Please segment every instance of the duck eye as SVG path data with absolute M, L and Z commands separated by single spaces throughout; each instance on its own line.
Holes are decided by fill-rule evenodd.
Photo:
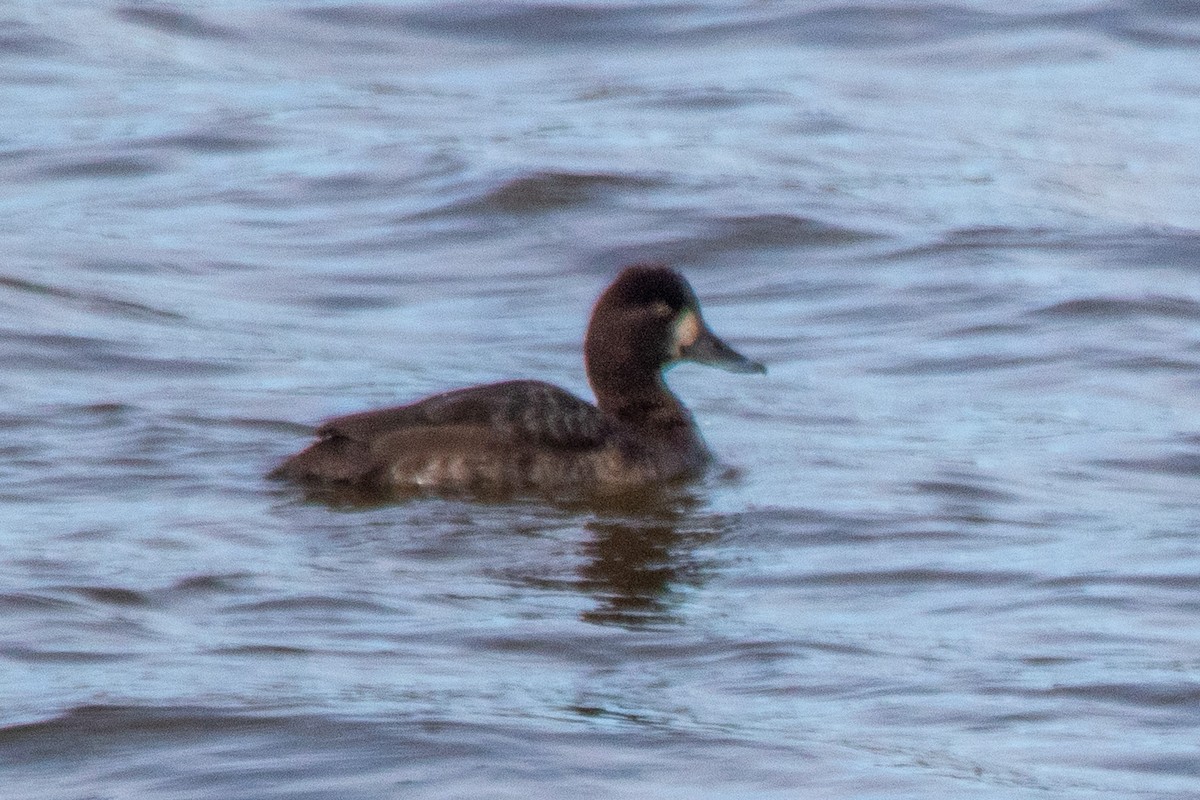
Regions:
M 671 317 L 674 313 L 674 312 L 670 305 L 663 301 L 659 300 L 654 302 L 651 308 L 653 314 L 658 317 L 664 319 Z

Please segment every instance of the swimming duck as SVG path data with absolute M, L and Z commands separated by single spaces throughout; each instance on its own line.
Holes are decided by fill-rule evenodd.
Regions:
M 663 369 L 687 359 L 737 372 L 764 373 L 764 366 L 734 351 L 705 325 L 693 289 L 679 273 L 663 265 L 645 264 L 626 267 L 596 301 L 586 333 L 584 347 L 586 373 L 597 400 L 596 406 L 548 382 L 516 380 L 449 391 L 402 406 L 351 414 L 328 420 L 316 430 L 318 441 L 282 462 L 270 475 L 322 487 L 382 491 L 567 495 L 607 495 L 700 474 L 711 458 L 691 415 L 663 381 Z

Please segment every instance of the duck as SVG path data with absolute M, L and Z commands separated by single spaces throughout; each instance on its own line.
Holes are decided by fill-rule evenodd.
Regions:
M 610 495 L 698 477 L 713 460 L 692 415 L 665 383 L 663 371 L 680 362 L 691 361 L 740 373 L 766 373 L 764 365 L 739 353 L 712 332 L 702 317 L 696 293 L 679 271 L 661 264 L 634 264 L 623 269 L 595 301 L 583 345 L 586 376 L 595 396 L 595 404 L 552 384 L 537 380 L 513 380 L 452 390 L 403 405 L 338 416 L 319 425 L 314 443 L 282 461 L 269 475 L 317 489 L 345 488 L 373 492 L 565 496 Z

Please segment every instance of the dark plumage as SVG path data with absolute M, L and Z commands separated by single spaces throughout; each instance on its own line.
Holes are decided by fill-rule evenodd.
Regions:
M 456 390 L 397 407 L 342 416 L 320 425 L 315 443 L 284 461 L 270 476 L 294 480 L 315 487 L 383 491 L 433 491 L 567 495 L 609 494 L 700 473 L 710 458 L 692 417 L 662 381 L 662 369 L 680 360 L 692 360 L 742 372 L 765 372 L 763 366 L 738 354 L 706 328 L 691 286 L 676 272 L 659 264 L 628 266 L 598 299 L 590 320 L 584 346 L 587 375 L 597 399 L 597 406 L 548 383 L 518 380 Z

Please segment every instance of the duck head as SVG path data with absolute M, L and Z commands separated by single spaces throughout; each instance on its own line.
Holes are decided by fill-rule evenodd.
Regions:
M 703 319 L 696 296 L 688 282 L 675 270 L 656 264 L 640 264 L 625 268 L 599 298 L 594 307 L 585 340 L 585 355 L 588 377 L 603 407 L 606 394 L 634 391 L 643 384 L 661 385 L 661 370 L 681 361 L 691 361 L 741 373 L 766 373 L 763 365 L 737 352 L 712 332 Z

